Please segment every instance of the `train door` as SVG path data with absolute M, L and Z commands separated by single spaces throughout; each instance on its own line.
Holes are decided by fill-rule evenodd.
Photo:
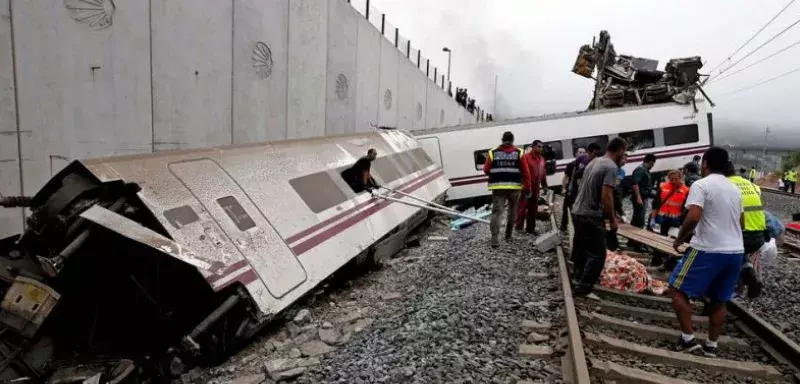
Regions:
M 201 159 L 192 161 L 173 163 L 168 166 L 170 170 L 186 187 L 202 205 L 253 268 L 270 295 L 278 299 L 303 283 L 307 278 L 306 272 L 289 247 L 246 193 L 230 175 L 214 161 L 210 159 Z
M 419 144 L 432 160 L 441 167 L 444 168 L 442 162 L 441 154 L 440 145 L 439 141 L 437 137 L 430 137 L 418 139 Z

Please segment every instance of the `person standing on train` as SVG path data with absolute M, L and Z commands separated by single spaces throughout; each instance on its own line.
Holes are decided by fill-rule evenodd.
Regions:
M 590 162 L 585 169 L 572 214 L 574 226 L 572 257 L 576 277 L 574 294 L 580 296 L 589 294 L 601 275 L 605 262 L 607 249 L 606 242 L 606 230 L 604 220 L 608 220 L 610 232 L 616 234 L 618 223 L 614 210 L 614 189 L 617 184 L 619 164 L 626 150 L 627 143 L 620 137 L 613 139 L 608 143 L 605 156 L 597 158 Z
M 676 252 L 690 234 L 694 233 L 689 247 L 674 269 L 669 280 L 672 303 L 680 324 L 681 334 L 677 343 L 677 349 L 690 352 L 702 349 L 705 355 L 711 357 L 716 356 L 717 342 L 724 326 L 726 315 L 726 303 L 731 300 L 738 280 L 744 255 L 742 232 L 744 217 L 742 196 L 738 188 L 725 176 L 729 160 L 727 151 L 718 147 L 711 147 L 704 154 L 701 164 L 703 178 L 693 184 L 687 198 L 686 207 L 688 211 L 677 237 L 672 244 Z M 702 345 L 695 340 L 692 323 L 692 306 L 688 298 L 707 297 L 711 299 L 709 321 L 709 334 L 707 342 Z
M 523 190 L 529 195 L 531 190 L 530 175 L 527 165 L 523 160 L 523 150 L 514 145 L 514 134 L 508 131 L 502 135 L 502 145 L 489 150 L 483 171 L 489 177 L 488 188 L 492 193 L 492 211 L 490 223 L 491 245 L 494 249 L 499 246 L 499 235 L 503 213 L 507 212 L 505 231 L 505 238 L 507 242 L 512 240 L 515 217 L 519 200 Z
M 545 165 L 545 159 L 542 154 L 543 142 L 539 140 L 534 140 L 531 146 L 531 151 L 523 155 L 523 161 L 526 165 L 530 173 L 531 183 L 530 196 L 523 196 L 517 212 L 516 223 L 517 230 L 524 230 L 530 234 L 536 234 L 535 228 L 536 222 L 536 215 L 538 211 L 538 202 L 540 191 L 548 189 Z
M 766 215 L 762 204 L 760 188 L 748 180 L 736 175 L 734 166 L 731 162 L 728 166 L 726 177 L 737 186 L 742 195 L 744 217 L 742 237 L 744 250 L 744 259 L 741 274 L 741 282 L 748 287 L 748 296 L 755 299 L 760 295 L 763 285 L 759 275 L 752 263 L 753 257 L 767 241 L 768 234 Z
M 562 218 L 560 228 L 562 232 L 566 232 L 569 220 L 569 213 L 577 196 L 581 177 L 586 166 L 595 158 L 602 155 L 602 148 L 596 143 L 591 143 L 587 148 L 584 154 L 580 152 L 582 148 L 578 148 L 575 160 L 567 165 L 565 172 L 565 176 L 568 180 L 564 195 L 564 203 L 562 207 Z
M 634 227 L 643 228 L 645 227 L 647 215 L 646 208 L 647 201 L 653 196 L 652 183 L 652 177 L 650 171 L 656 163 L 656 157 L 654 154 L 650 153 L 645 155 L 643 163 L 636 168 L 632 175 L 632 194 L 631 198 L 633 207 L 633 213 L 631 223 Z M 641 250 L 642 245 L 634 240 L 629 240 L 627 244 L 629 248 Z

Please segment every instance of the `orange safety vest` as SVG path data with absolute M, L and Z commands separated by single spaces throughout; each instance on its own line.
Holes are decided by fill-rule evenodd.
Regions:
M 682 212 L 683 204 L 689 192 L 689 188 L 682 184 L 678 189 L 673 192 L 674 188 L 670 182 L 665 182 L 660 185 L 660 198 L 661 204 L 658 211 L 658 215 L 673 219 L 680 219 Z

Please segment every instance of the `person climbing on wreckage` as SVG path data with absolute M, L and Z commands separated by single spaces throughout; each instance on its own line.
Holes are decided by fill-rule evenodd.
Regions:
M 342 172 L 342 175 L 354 192 L 359 193 L 372 190 L 380 187 L 371 175 L 371 164 L 377 157 L 377 150 L 371 147 L 368 151 L 366 156 L 359 158 L 353 166 Z

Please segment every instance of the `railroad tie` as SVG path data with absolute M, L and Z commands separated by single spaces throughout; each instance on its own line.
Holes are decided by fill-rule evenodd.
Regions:
M 752 362 L 735 361 L 723 359 L 703 357 L 685 353 L 650 347 L 611 337 L 586 332 L 584 340 L 587 344 L 594 345 L 601 348 L 622 352 L 635 354 L 649 361 L 661 363 L 667 363 L 678 366 L 691 366 L 700 369 L 724 373 L 741 375 L 769 381 L 783 381 L 783 375 L 773 367 Z

